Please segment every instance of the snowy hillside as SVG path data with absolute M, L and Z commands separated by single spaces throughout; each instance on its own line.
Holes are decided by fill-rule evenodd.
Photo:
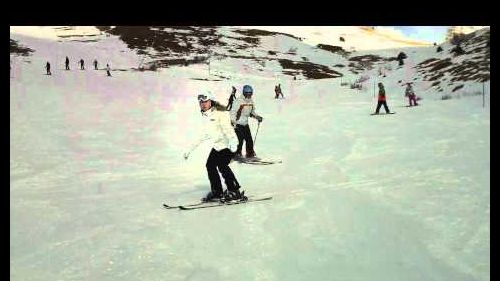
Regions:
M 239 75 L 253 75 L 276 78 L 288 76 L 301 80 L 308 79 L 342 78 L 340 82 L 352 86 L 362 80 L 363 88 L 372 88 L 367 83 L 390 76 L 392 80 L 398 76 L 399 87 L 403 87 L 405 83 L 412 82 L 423 95 L 428 94 L 435 98 L 445 98 L 478 93 L 477 87 L 479 82 L 489 81 L 489 28 L 484 28 L 469 34 L 452 43 L 447 42 L 437 46 L 422 47 L 422 44 L 366 27 L 319 27 L 315 29 L 311 27 L 269 27 L 267 31 L 245 27 L 123 27 L 100 26 L 92 28 L 88 27 L 25 28 L 17 27 L 11 28 L 14 39 L 18 36 L 21 41 L 29 45 L 32 39 L 23 40 L 23 33 L 34 33 L 40 38 L 50 38 L 61 43 L 77 46 L 97 46 L 87 54 L 72 53 L 71 56 L 86 56 L 88 60 L 98 57 L 106 57 L 108 52 L 120 51 L 124 55 L 112 62 L 111 67 L 124 71 L 140 71 L 182 66 L 191 69 L 208 69 L 201 77 L 190 77 L 194 79 L 213 80 L 229 80 Z M 55 52 L 51 50 L 43 55 L 49 60 L 60 62 L 64 57 L 52 56 Z M 344 40 L 335 46 L 324 43 L 312 44 L 323 41 L 333 44 L 331 39 L 339 35 Z M 402 53 L 407 57 L 404 65 L 400 66 L 396 56 Z M 382 50 L 352 51 L 354 45 L 360 49 L 371 46 Z M 307 40 L 281 31 L 293 32 L 307 36 Z M 118 45 L 120 49 L 111 51 L 108 47 Z M 236 73 L 230 70 L 235 67 L 240 70 Z M 387 49 L 391 46 L 401 46 L 397 48 Z
M 143 55 L 135 34 L 128 39 L 101 28 L 88 29 L 89 37 L 82 37 L 73 29 L 58 29 L 66 37 L 34 36 L 10 29 L 15 51 L 11 51 L 10 116 L 10 280 L 368 280 L 375 281 L 468 280 L 490 281 L 490 93 L 486 82 L 484 108 L 482 96 L 463 94 L 483 88 L 479 81 L 452 81 L 466 85 L 456 92 L 447 83 L 459 72 L 451 70 L 441 93 L 424 75 L 430 70 L 416 66 L 436 55 L 435 47 L 396 49 L 337 54 L 307 44 L 292 36 L 239 33 L 229 28 L 175 30 L 173 37 L 185 40 L 190 49 L 157 46 Z M 202 129 L 196 95 L 202 90 L 210 90 L 225 104 L 234 84 L 240 94 L 243 84 L 253 85 L 257 112 L 263 117 L 255 147 L 258 156 L 283 159 L 283 164 L 256 166 L 234 163 L 230 165 L 248 196 L 274 196 L 270 201 L 188 211 L 164 210 L 161 203 L 180 204 L 197 202 L 209 189 L 205 165 L 210 146 L 201 145 L 186 162 L 181 155 Z M 373 85 L 380 81 L 385 83 L 389 107 L 395 115 L 370 116 L 376 104 Z M 421 106 L 406 109 L 403 82 L 414 81 Z M 357 74 L 361 55 L 393 59 L 403 50 L 408 56 L 401 68 L 396 60 L 364 64 Z M 462 46 L 466 54 L 451 58 L 454 63 L 485 54 L 470 41 Z M 216 47 L 206 48 L 207 42 L 194 38 L 193 32 L 204 32 L 203 40 L 216 40 Z M 274 86 L 280 82 L 286 99 L 274 99 Z M 361 90 L 340 85 L 353 82 L 364 77 Z M 209 65 L 199 63 L 208 48 L 213 54 Z M 162 65 L 155 71 L 139 71 L 140 65 Z M 52 75 L 45 75 L 44 65 L 49 59 L 53 66 Z M 79 70 L 76 63 L 81 57 L 86 60 L 87 70 Z M 305 63 L 297 70 L 288 65 L 284 60 Z M 64 71 L 64 57 L 71 58 L 71 71 Z M 440 60 L 450 55 L 450 46 L 444 45 Z M 108 62 L 113 67 L 111 78 L 102 69 Z M 98 59 L 100 71 L 89 67 L 93 59 Z M 258 125 L 251 120 L 250 126 L 254 137 Z M 443 95 L 454 95 L 458 98 L 443 100 Z M 183 57 L 184 62 L 168 62 Z M 182 38 L 182 31 L 192 35 Z
M 257 29 L 291 34 L 301 38 L 306 43 L 313 45 L 324 44 L 341 46 L 343 48 L 350 51 L 357 50 L 395 49 L 396 48 L 413 47 L 417 46 L 422 47 L 431 45 L 428 42 L 413 40 L 396 33 L 387 28 L 376 28 L 368 26 L 242 26 L 238 28 Z

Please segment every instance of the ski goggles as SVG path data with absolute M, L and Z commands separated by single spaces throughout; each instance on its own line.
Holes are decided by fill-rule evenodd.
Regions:
M 243 95 L 247 96 L 250 95 L 250 96 L 254 93 L 250 91 L 246 91 L 248 92 L 243 92 Z
M 201 102 L 205 102 L 209 100 L 209 97 L 207 95 L 201 94 L 199 95 L 198 96 L 198 100 L 201 104 Z

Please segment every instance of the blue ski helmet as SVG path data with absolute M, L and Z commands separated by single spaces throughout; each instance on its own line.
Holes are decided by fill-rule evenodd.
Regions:
M 242 92 L 244 96 L 245 95 L 251 95 L 253 94 L 253 90 L 251 86 L 249 85 L 244 85 L 243 88 Z

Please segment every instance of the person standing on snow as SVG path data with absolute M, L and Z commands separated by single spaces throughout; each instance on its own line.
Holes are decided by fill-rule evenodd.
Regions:
M 110 69 L 111 71 L 109 64 L 106 65 L 107 76 L 111 77 L 111 76 Z
M 228 101 L 228 106 L 227 104 L 226 110 L 230 111 L 232 109 L 232 105 L 235 99 L 236 99 L 236 95 L 235 95 L 237 90 L 233 85 L 232 88 L 232 92 Z
M 252 137 L 250 129 L 248 123 L 248 117 L 252 117 L 258 120 L 259 123 L 262 122 L 263 118 L 255 113 L 255 107 L 254 103 L 252 99 L 253 91 L 252 87 L 249 85 L 244 85 L 242 92 L 243 94 L 235 100 L 234 106 L 231 112 L 231 122 L 238 138 L 238 146 L 236 152 L 236 158 L 242 158 L 241 149 L 242 151 L 243 139 L 246 143 L 246 157 L 249 158 L 256 157 L 256 154 L 254 150 Z
M 84 60 L 82 59 L 80 59 L 80 64 L 81 70 L 85 70 L 84 65 Z
M 66 70 L 70 70 L 69 65 L 69 59 L 66 55 L 65 64 L 65 68 Z
M 409 98 L 409 106 L 414 106 L 418 106 L 418 103 L 416 101 L 416 94 L 415 94 L 411 85 L 411 83 L 407 83 L 407 86 L 405 90 L 405 96 Z M 413 105 L 412 105 L 412 101 L 413 101 Z
M 280 94 L 282 98 L 284 98 L 281 88 L 281 84 L 278 84 L 276 87 L 276 99 L 280 98 L 279 97 Z
M 195 150 L 200 144 L 207 140 L 211 140 L 213 146 L 207 160 L 206 165 L 208 176 L 210 182 L 211 190 L 202 200 L 203 202 L 216 201 L 246 200 L 244 193 L 239 191 L 240 186 L 229 166 L 229 164 L 234 157 L 234 153 L 231 149 L 235 147 L 236 139 L 234 132 L 230 124 L 229 114 L 224 106 L 210 98 L 211 96 L 210 91 L 202 94 L 198 95 L 199 104 L 205 124 L 204 126 L 205 132 L 199 140 L 193 143 L 188 151 L 184 153 L 184 158 L 187 160 L 191 152 Z M 221 173 L 227 187 L 223 193 L 219 172 Z
M 386 112 L 386 113 L 390 113 L 388 106 L 387 107 L 386 96 L 384 86 L 380 81 L 378 84 L 379 89 L 378 100 L 378 101 L 376 109 L 375 114 L 379 114 L 380 107 L 383 105 Z
M 45 69 L 46 67 L 46 73 L 47 75 L 51 75 L 51 70 L 50 69 L 51 67 L 49 62 L 47 61 L 46 65 Z
M 94 69 L 97 70 L 98 70 L 98 62 L 96 58 L 93 63 L 94 63 Z

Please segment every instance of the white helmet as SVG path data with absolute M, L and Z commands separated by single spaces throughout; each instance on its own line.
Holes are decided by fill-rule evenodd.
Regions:
M 214 97 L 211 91 L 203 91 L 198 95 L 197 100 L 198 98 L 198 102 L 203 102 L 209 100 L 214 100 Z

